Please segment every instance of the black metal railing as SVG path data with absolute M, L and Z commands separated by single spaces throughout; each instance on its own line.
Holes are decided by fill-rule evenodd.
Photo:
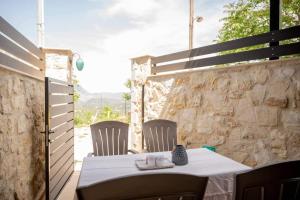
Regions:
M 296 26 L 284 29 L 261 34 L 230 41 L 197 48 L 185 51 L 178 52 L 166 55 L 155 57 L 152 58 L 152 68 L 151 72 L 154 74 L 156 73 L 187 69 L 209 66 L 254 60 L 278 57 L 283 56 L 291 55 L 300 53 L 300 26 Z M 271 42 L 278 42 L 293 39 L 291 43 L 285 44 L 282 43 L 277 46 L 262 47 L 257 49 L 244 51 L 235 53 L 231 53 L 222 55 L 220 53 L 232 50 L 258 45 L 267 44 Z M 210 54 L 216 54 L 216 53 L 220 55 L 212 55 L 214 56 L 184 61 L 177 61 L 181 59 L 193 58 L 198 56 L 202 56 Z M 167 62 L 173 62 L 171 63 L 166 63 Z

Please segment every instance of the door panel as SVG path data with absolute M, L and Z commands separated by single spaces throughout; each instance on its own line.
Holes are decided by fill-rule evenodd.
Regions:
M 45 82 L 45 129 L 46 139 L 45 143 L 46 161 L 46 200 L 56 200 L 60 192 L 71 176 L 74 170 L 74 100 L 73 102 L 74 87 L 66 82 L 46 77 Z

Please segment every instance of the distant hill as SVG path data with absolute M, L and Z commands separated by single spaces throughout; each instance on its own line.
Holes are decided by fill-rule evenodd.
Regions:
M 123 93 L 119 92 L 115 93 L 104 92 L 98 93 L 91 93 L 89 92 L 81 86 L 79 85 L 75 85 L 75 90 L 79 92 L 80 96 L 79 100 L 75 105 L 76 108 L 91 108 L 89 109 L 99 108 L 103 106 L 107 105 L 111 106 L 120 111 L 124 111 L 124 101 L 122 97 Z M 127 110 L 130 108 L 130 104 L 128 101 Z

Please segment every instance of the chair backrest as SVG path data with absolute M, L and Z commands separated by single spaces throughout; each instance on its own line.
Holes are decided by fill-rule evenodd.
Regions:
M 100 122 L 90 125 L 93 144 L 94 155 L 96 156 L 100 156 L 117 155 L 127 154 L 128 150 L 128 124 L 122 122 L 116 121 L 102 121 L 104 122 Z
M 176 122 L 171 121 L 162 119 L 156 119 L 158 120 L 153 120 L 145 122 L 143 125 L 143 132 L 145 139 L 147 150 L 149 152 L 171 151 L 177 144 L 177 126 Z
M 236 175 L 235 188 L 235 200 L 296 200 L 300 200 L 300 160 L 296 161 L 292 161 L 280 163 L 275 164 L 255 169 L 248 172 L 242 173 Z
M 199 200 L 203 199 L 208 179 L 207 177 L 202 177 L 184 174 L 144 174 L 142 175 L 130 176 L 106 181 L 87 186 L 88 187 L 76 188 L 77 196 L 79 200 L 148 200 L 180 200 Z

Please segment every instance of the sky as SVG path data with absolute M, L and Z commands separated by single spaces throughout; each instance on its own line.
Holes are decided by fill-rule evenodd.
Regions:
M 69 49 L 80 54 L 86 65 L 82 72 L 74 71 L 81 85 L 90 92 L 122 92 L 128 89 L 123 85 L 131 76 L 131 58 L 147 55 L 157 56 L 184 50 L 188 50 L 188 32 L 189 0 L 45 0 L 45 48 L 56 48 Z M 195 0 L 195 16 L 201 16 L 205 19 L 199 24 L 195 23 L 194 34 L 194 47 L 204 46 L 213 43 L 217 36 L 218 31 L 222 26 L 221 18 L 225 17 L 223 10 L 224 5 L 235 0 Z M 37 20 L 37 0 L 0 0 L 0 10 L 1 16 L 34 43 L 37 44 L 36 24 Z

